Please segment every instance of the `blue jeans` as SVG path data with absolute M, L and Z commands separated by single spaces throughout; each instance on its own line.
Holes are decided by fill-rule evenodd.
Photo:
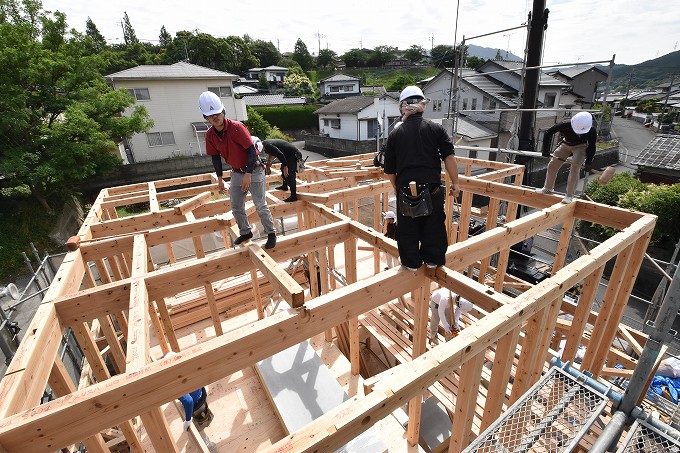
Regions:
M 264 167 L 258 166 L 252 171 L 250 190 L 255 207 L 265 232 L 268 234 L 275 233 L 273 218 L 266 202 L 266 184 Z M 231 208 L 239 228 L 240 235 L 244 235 L 250 233 L 252 228 L 248 221 L 245 209 L 245 203 L 247 192 L 242 192 L 241 185 L 244 174 L 232 171 L 230 185 L 230 196 Z

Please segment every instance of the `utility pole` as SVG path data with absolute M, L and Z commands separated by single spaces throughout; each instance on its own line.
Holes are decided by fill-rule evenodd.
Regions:
M 673 73 L 671 79 L 664 103 L 662 110 L 662 115 L 660 116 L 659 123 L 659 130 L 661 130 L 661 121 L 663 118 L 667 109 L 667 105 L 670 93 L 671 93 L 673 87 L 675 75 L 675 73 Z
M 529 17 L 528 49 L 525 67 L 538 67 L 541 63 L 544 31 L 547 27 L 547 22 L 549 10 L 545 6 L 546 0 L 533 0 L 533 10 Z M 537 68 L 527 70 L 525 75 L 521 103 L 521 109 L 536 109 L 538 86 L 541 70 Z M 519 140 L 519 150 L 533 151 L 534 145 L 533 133 L 535 120 L 535 111 L 522 111 L 520 115 Z M 518 155 L 514 163 L 527 164 L 532 159 Z M 529 172 L 524 172 L 526 177 Z
M 432 35 L 430 39 L 431 41 L 431 52 L 433 49 L 434 38 Z
M 626 93 L 624 99 L 624 103 L 622 106 L 622 113 L 627 104 L 630 88 L 631 83 L 634 72 L 634 67 L 629 74 L 629 79 L 627 85 Z

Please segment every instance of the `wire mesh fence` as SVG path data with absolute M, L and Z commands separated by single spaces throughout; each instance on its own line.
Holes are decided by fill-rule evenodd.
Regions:
M 654 453 L 658 452 L 669 453 L 680 453 L 680 440 L 676 437 L 672 435 L 672 431 L 678 432 L 671 429 L 665 432 L 649 424 L 642 420 L 636 420 L 624 440 L 617 453 Z M 661 424 L 657 422 L 657 425 Z
M 553 367 L 522 397 L 474 441 L 465 449 L 465 453 L 518 452 L 546 453 L 571 451 L 588 430 L 608 403 L 608 398 L 603 394 L 572 377 L 559 368 Z

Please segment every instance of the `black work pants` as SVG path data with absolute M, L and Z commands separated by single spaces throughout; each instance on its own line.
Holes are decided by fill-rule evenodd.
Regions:
M 288 167 L 288 175 L 283 180 L 284 184 L 288 186 L 292 195 L 295 196 L 296 194 L 296 162 Z
M 434 264 L 440 266 L 445 264 L 445 255 L 448 245 L 445 221 L 444 202 L 445 192 L 443 187 L 435 186 L 435 189 L 430 189 L 433 208 L 431 215 L 416 218 L 403 216 L 400 209 L 400 190 L 397 190 L 397 222 L 398 226 L 397 235 L 397 240 L 400 258 L 402 265 L 412 268 L 418 268 L 424 263 Z

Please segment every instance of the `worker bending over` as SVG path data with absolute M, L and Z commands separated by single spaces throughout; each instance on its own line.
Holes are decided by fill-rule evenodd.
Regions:
M 473 308 L 473 304 L 466 299 L 446 288 L 441 286 L 432 293 L 430 304 L 431 317 L 430 321 L 429 336 L 430 341 L 436 344 L 438 342 L 437 335 L 439 325 L 441 321 L 444 328 L 446 341 L 456 336 L 461 329 L 460 320 L 462 313 L 467 313 Z M 454 308 L 453 315 L 453 321 L 451 324 L 451 312 L 450 308 L 453 302 Z

